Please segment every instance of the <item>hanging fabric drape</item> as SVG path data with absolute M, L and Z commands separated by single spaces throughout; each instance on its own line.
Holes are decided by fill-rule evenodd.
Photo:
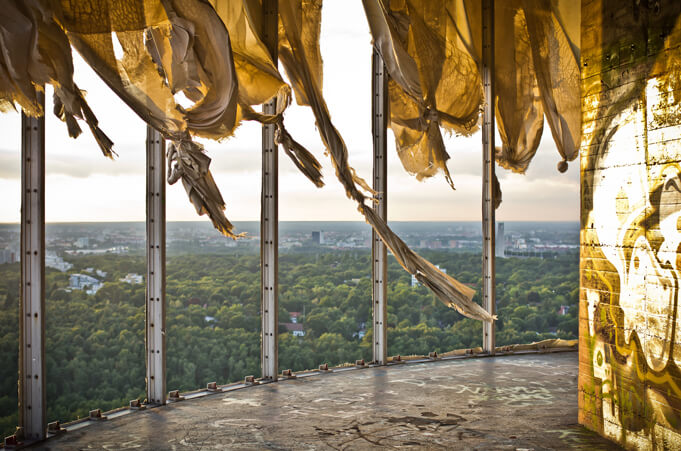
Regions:
M 54 85 L 54 113 L 67 124 L 69 136 L 76 138 L 82 131 L 76 119 L 85 120 L 104 155 L 110 158 L 114 155 L 111 140 L 100 130 L 96 117 L 88 105 L 82 93 L 73 80 L 73 63 L 69 41 L 63 30 L 54 20 L 53 12 L 48 3 L 38 0 L 3 2 L 3 11 L 0 17 L 0 45 L 2 49 L 0 53 L 0 112 L 14 109 L 15 102 L 29 116 L 39 116 L 45 113 L 37 99 L 37 93 L 47 83 Z
M 0 21 L 0 111 L 19 106 L 29 115 L 44 115 L 36 96 L 44 84 L 53 84 L 55 114 L 65 122 L 72 137 L 82 132 L 78 121 L 86 122 L 105 156 L 114 156 L 111 140 L 100 129 L 96 118 L 73 79 L 72 45 L 113 91 L 140 117 L 170 140 L 168 182 L 181 180 L 198 214 L 207 214 L 217 229 L 226 236 L 234 236 L 233 226 L 224 215 L 225 204 L 209 170 L 210 160 L 194 136 L 219 140 L 230 137 L 244 119 L 276 125 L 276 140 L 303 174 L 317 186 L 322 186 L 321 165 L 314 156 L 294 139 L 284 125 L 284 114 L 292 99 L 312 109 L 321 139 L 347 195 L 404 267 L 448 305 L 475 319 L 493 319 L 472 300 L 474 290 L 447 276 L 409 249 L 372 210 L 374 192 L 349 164 L 347 147 L 331 120 L 329 109 L 323 98 L 323 66 L 319 44 L 322 0 L 279 0 L 279 56 L 291 86 L 285 82 L 261 40 L 262 10 L 257 0 L 7 0 Z M 398 154 L 405 169 L 420 179 L 440 173 L 454 186 L 446 164 L 449 158 L 441 132 L 469 135 L 476 130 L 483 101 L 480 74 L 480 6 L 478 0 L 362 0 L 376 48 L 383 57 L 389 76 L 390 127 L 395 134 Z M 536 153 L 545 117 L 562 159 L 558 169 L 565 170 L 568 162 L 576 157 L 580 138 L 579 69 L 579 18 L 568 0 L 509 0 L 497 3 L 495 19 L 496 45 L 495 81 L 497 97 L 493 99 L 501 143 L 495 158 L 502 167 L 523 173 Z M 278 110 L 272 115 L 257 113 L 253 107 L 276 98 Z
M 383 58 L 390 77 L 389 86 L 390 126 L 394 133 L 398 154 L 405 170 L 420 180 L 442 172 L 450 186 L 455 188 L 446 163 L 450 157 L 445 148 L 440 127 L 449 132 L 465 135 L 473 133 L 476 129 L 482 98 L 481 82 L 475 62 L 467 52 L 457 33 L 450 9 L 451 2 L 363 0 L 365 10 L 376 48 Z
M 410 249 L 366 203 L 372 201 L 372 193 L 366 182 L 357 176 L 353 168 L 349 166 L 347 149 L 341 136 L 331 121 L 328 109 L 321 92 L 321 65 L 318 58 L 321 4 L 321 0 L 280 0 L 279 6 L 281 23 L 284 31 L 281 36 L 279 52 L 283 64 L 293 83 L 296 94 L 301 93 L 297 100 L 301 104 L 310 106 L 316 120 L 318 131 L 335 167 L 337 176 L 346 190 L 346 195 L 358 203 L 358 209 L 403 267 L 425 285 L 429 287 L 442 302 L 469 317 L 491 322 L 492 316 L 479 305 L 472 301 L 474 290 L 442 272 Z
M 575 11 L 567 12 L 567 1 L 535 0 L 522 0 L 525 13 L 535 69 L 545 115 L 558 150 L 563 159 L 557 166 L 561 173 L 567 171 L 567 162 L 577 158 L 581 137 L 581 118 L 579 56 L 579 22 L 574 19 Z
M 452 184 L 446 164 L 448 158 L 437 125 L 457 134 L 467 135 L 476 129 L 482 97 L 479 67 L 481 63 L 481 5 L 479 0 L 445 0 L 436 2 L 423 0 L 362 0 L 375 45 L 383 58 L 391 78 L 389 92 L 391 112 L 391 128 L 395 135 L 397 151 L 406 170 L 420 179 L 434 175 L 441 170 L 448 182 Z M 523 174 L 535 155 L 542 135 L 545 115 L 562 159 L 558 169 L 562 172 L 567 168 L 567 162 L 576 158 L 580 137 L 579 74 L 579 15 L 569 0 L 506 0 L 495 3 L 495 70 L 496 98 L 492 99 L 502 144 L 496 151 L 496 161 L 501 167 Z M 442 96 L 435 95 L 441 87 Z

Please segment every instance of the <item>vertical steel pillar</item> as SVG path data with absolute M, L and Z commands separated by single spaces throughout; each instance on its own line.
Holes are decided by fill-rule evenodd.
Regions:
M 166 356 L 165 333 L 166 312 L 165 301 L 166 252 L 165 141 L 159 132 L 147 125 L 146 154 L 147 169 L 146 174 L 147 189 L 146 210 L 147 259 L 146 298 L 146 371 L 147 403 L 155 405 L 162 405 L 166 403 Z
M 495 116 L 494 63 L 494 0 L 483 0 L 482 21 L 482 74 L 485 102 L 483 114 L 482 140 L 483 152 L 482 220 L 483 238 L 483 308 L 491 314 L 495 315 L 495 207 L 493 186 L 495 174 Z M 495 326 L 493 322 L 483 322 L 483 350 L 493 355 L 495 348 Z
M 275 125 L 263 125 L 262 132 L 262 180 L 261 203 L 261 309 L 262 331 L 261 358 L 262 378 L 276 381 L 278 369 L 278 147 L 274 142 Z M 278 0 L 263 0 L 262 4 L 263 12 L 262 34 L 264 43 L 267 47 L 276 66 L 278 58 Z M 263 113 L 272 114 L 276 112 L 276 101 L 273 100 L 263 105 Z
M 44 286 L 45 212 L 44 188 L 45 178 L 45 116 L 38 118 L 29 117 L 22 113 L 22 171 L 21 180 L 22 188 L 21 223 L 21 283 L 19 373 L 19 435 L 27 442 L 45 439 L 46 432 L 45 351 L 44 347 L 45 341 L 45 290 Z M 44 95 L 39 93 L 39 99 L 44 108 Z
M 373 206 L 379 217 L 387 221 L 387 160 L 386 156 L 387 143 L 388 107 L 388 79 L 383 60 L 378 51 L 374 47 L 372 61 L 372 124 L 374 161 L 373 166 L 373 188 L 378 194 L 378 203 Z M 387 248 L 376 232 L 372 230 L 372 272 L 373 288 L 372 292 L 373 310 L 373 360 L 376 364 L 383 365 L 387 364 Z

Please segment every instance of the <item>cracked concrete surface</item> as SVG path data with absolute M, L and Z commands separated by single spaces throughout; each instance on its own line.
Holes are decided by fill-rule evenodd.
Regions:
M 356 450 L 392 448 L 511 450 L 580 449 L 620 449 L 577 424 L 577 388 L 578 354 L 566 353 L 522 355 L 434 362 L 357 370 L 282 381 L 180 402 L 95 424 L 49 440 L 32 448 L 47 450 L 114 449 L 186 449 L 199 450 L 222 449 L 317 449 Z

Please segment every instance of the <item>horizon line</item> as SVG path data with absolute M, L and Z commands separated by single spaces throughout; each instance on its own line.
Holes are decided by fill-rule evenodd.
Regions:
M 482 223 L 482 220 L 388 220 L 389 223 Z M 92 224 L 111 223 L 118 224 L 145 223 L 145 220 L 118 221 L 112 220 L 106 220 L 102 221 L 70 221 L 66 222 L 62 221 L 50 222 L 44 224 Z M 497 223 L 579 223 L 578 219 L 574 220 L 512 220 L 494 221 Z M 359 220 L 280 220 L 279 223 L 302 222 L 317 223 L 321 222 L 332 223 L 359 223 L 366 224 L 365 221 Z M 172 220 L 165 223 L 204 223 L 211 226 L 210 221 L 195 220 Z M 232 223 L 259 223 L 259 220 L 233 220 Z M 20 225 L 20 222 L 0 222 L 0 226 L 11 225 Z

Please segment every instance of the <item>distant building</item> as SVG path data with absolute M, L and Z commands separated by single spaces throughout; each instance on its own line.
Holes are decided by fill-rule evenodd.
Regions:
M 91 276 L 84 274 L 72 274 L 69 278 L 69 288 L 73 290 L 85 290 L 87 294 L 94 294 L 102 287 L 102 283 L 97 279 Z
M 313 231 L 311 235 L 312 241 L 315 244 L 320 244 L 321 242 L 321 232 L 319 231 Z
M 45 256 L 45 266 L 64 272 L 70 269 L 73 265 L 70 263 L 65 261 L 54 252 L 47 252 Z
M 305 332 L 302 324 L 296 323 L 282 323 L 285 327 L 287 331 L 292 333 L 292 335 L 300 337 L 303 337 L 305 334 Z
M 83 248 L 88 247 L 89 243 L 89 238 L 87 237 L 80 237 L 74 242 L 75 246 L 79 248 Z
M 124 282 L 130 284 L 142 284 L 144 280 L 143 276 L 138 274 L 133 273 L 129 273 L 123 278 L 119 279 L 119 281 Z
M 0 264 L 13 263 L 17 262 L 17 257 L 16 253 L 12 250 L 8 249 L 3 249 L 1 250 L 0 251 Z
M 524 238 L 520 238 L 516 240 L 515 239 L 514 247 L 515 249 L 522 250 L 527 249 L 528 247 Z
M 291 322 L 291 323 L 296 324 L 298 323 L 298 320 L 301 315 L 301 312 L 290 312 L 289 314 Z
M 504 226 L 504 222 L 499 222 L 497 232 L 495 239 L 495 256 L 501 258 L 505 258 L 505 245 Z
M 566 305 L 561 305 L 558 313 L 560 314 L 558 315 L 566 315 L 568 312 L 570 308 L 570 306 Z

